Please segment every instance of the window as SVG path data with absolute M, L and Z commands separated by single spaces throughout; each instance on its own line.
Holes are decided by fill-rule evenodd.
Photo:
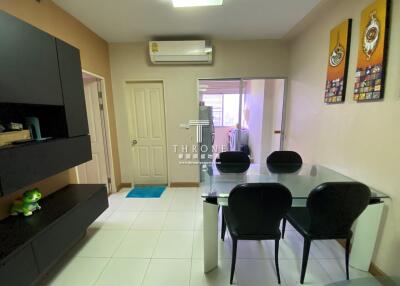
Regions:
M 214 126 L 218 127 L 224 126 L 229 127 L 237 125 L 239 120 L 239 108 L 240 94 L 202 94 L 202 100 L 205 106 L 209 106 L 213 108 L 213 116 Z

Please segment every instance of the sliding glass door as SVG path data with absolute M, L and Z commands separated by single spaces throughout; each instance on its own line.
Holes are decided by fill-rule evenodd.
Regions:
M 242 151 L 248 153 L 254 163 L 261 163 L 269 153 L 283 148 L 284 132 L 284 115 L 285 83 L 285 79 L 251 78 L 238 78 L 236 79 L 215 79 L 199 80 L 199 95 L 200 105 L 211 110 L 212 117 L 215 133 L 213 144 L 213 151 L 214 155 L 224 151 Z

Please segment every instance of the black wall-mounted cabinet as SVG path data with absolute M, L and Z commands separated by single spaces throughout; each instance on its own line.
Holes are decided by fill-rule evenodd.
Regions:
M 85 101 L 80 54 L 78 49 L 2 11 L 0 15 L 0 123 L 5 125 L 11 122 L 25 123 L 27 117 L 35 117 L 39 119 L 40 128 L 43 136 L 49 140 L 20 145 L 0 148 L 0 196 L 5 196 L 19 189 L 60 172 L 91 160 L 91 151 Z
M 69 138 L 72 137 L 89 134 L 87 119 L 85 100 L 82 76 L 82 74 L 79 50 L 68 44 L 58 39 L 56 39 L 57 48 L 60 72 L 61 83 L 62 87 L 67 124 Z
M 91 160 L 90 136 L 81 136 L 79 137 L 53 140 L 40 143 L 23 145 L 12 148 L 4 149 L 0 150 L 0 190 L 3 196 L 11 193 L 25 186 L 78 165 Z
M 11 103 L 41 104 L 48 105 L 63 105 L 63 100 L 59 72 L 56 44 L 55 38 L 20 20 L 4 12 L 0 11 L 0 102 Z
M 89 134 L 87 119 L 81 65 L 79 50 L 65 42 L 50 35 L 4 12 L 0 12 L 0 103 L 13 103 L 43 105 L 57 105 L 64 106 L 69 138 Z

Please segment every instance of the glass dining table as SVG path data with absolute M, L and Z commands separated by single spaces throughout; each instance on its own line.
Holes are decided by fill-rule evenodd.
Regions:
M 248 170 L 242 173 L 221 172 L 214 163 L 214 165 L 203 165 L 201 169 L 202 173 L 203 182 L 201 183 L 203 203 L 204 261 L 204 272 L 206 273 L 216 268 L 218 264 L 218 205 L 226 206 L 228 203 L 228 198 L 230 193 L 234 187 L 240 184 L 253 183 L 279 183 L 287 187 L 291 192 L 293 199 L 293 206 L 299 207 L 306 206 L 306 201 L 311 191 L 318 186 L 324 183 L 331 182 L 354 182 L 355 180 L 331 169 L 320 165 L 310 164 L 304 164 L 297 168 L 288 172 L 272 171 L 265 165 L 260 165 L 252 164 Z M 371 193 L 370 205 L 368 207 L 358 219 L 354 227 L 354 234 L 352 244 L 352 249 L 350 259 L 350 264 L 359 270 L 368 271 L 372 257 L 378 232 L 385 200 L 390 198 L 385 194 L 375 189 L 370 187 Z M 235 166 L 231 164 L 229 169 L 240 169 L 240 166 Z

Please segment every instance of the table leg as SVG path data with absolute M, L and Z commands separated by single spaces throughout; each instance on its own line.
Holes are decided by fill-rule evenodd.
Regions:
M 218 205 L 214 204 L 204 201 L 203 204 L 203 227 L 204 249 L 204 272 L 207 273 L 215 269 L 218 265 Z
M 382 211 L 385 203 L 381 202 L 376 204 L 372 204 L 367 207 L 357 220 L 354 232 L 352 245 L 350 257 L 350 265 L 355 268 L 364 271 L 369 271 L 370 266 L 373 254 L 375 248 L 375 244 L 381 220 Z

